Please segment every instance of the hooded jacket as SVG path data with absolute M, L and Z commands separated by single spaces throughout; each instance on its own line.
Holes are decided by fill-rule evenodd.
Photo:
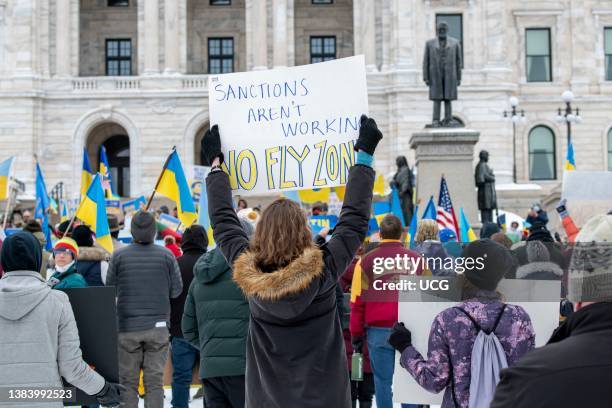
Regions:
M 226 376 L 240 376 L 245 374 L 246 360 L 246 339 L 248 330 L 249 314 L 249 307 L 245 296 L 232 279 L 232 271 L 220 250 L 216 249 L 200 257 L 194 268 L 195 277 L 189 288 L 182 321 L 182 328 L 185 338 L 200 351 L 200 378 L 210 378 Z
M 82 359 L 77 328 L 72 309 L 66 294 L 49 288 L 39 273 L 41 255 L 40 244 L 28 233 L 18 233 L 5 241 L 2 256 L 2 265 L 6 272 L 0 281 L 0 371 L 0 387 L 62 387 L 62 376 L 70 383 L 91 395 L 100 392 L 105 383 L 104 379 L 87 365 Z M 39 408 L 59 408 L 63 406 L 61 401 L 27 405 Z M 19 265 L 29 266 L 31 270 L 18 270 L 14 268 Z M 21 259 L 15 259 L 12 255 L 21 255 Z M 21 234 L 30 235 L 30 240 Z
M 165 248 L 153 244 L 156 231 L 154 218 L 151 214 L 140 211 L 132 218 L 131 231 L 135 242 L 114 252 L 111 258 L 106 281 L 106 286 L 116 286 L 118 323 L 118 332 L 126 332 L 148 330 L 163 322 L 169 323 L 170 313 L 170 299 L 180 295 L 182 288 L 182 281 L 179 268 L 176 259 L 172 253 Z
M 54 289 L 84 288 L 89 286 L 88 285 L 84 277 L 77 272 L 76 261 L 64 272 L 55 271 L 47 283 Z
M 89 286 L 104 286 L 108 269 L 108 263 L 109 255 L 107 251 L 102 248 L 94 246 L 90 247 L 83 246 L 79 246 L 79 252 L 76 265 L 77 270 L 84 278 Z
M 248 250 L 249 243 L 232 206 L 231 188 L 228 175 L 221 171 L 210 172 L 206 180 L 210 215 L 216 241 L 234 271 L 234 279 L 247 297 L 251 314 L 246 349 L 246 407 L 283 408 L 287 407 L 314 408 L 326 407 L 347 408 L 351 406 L 350 386 L 340 321 L 338 317 L 335 291 L 339 275 L 344 272 L 367 234 L 375 172 L 369 166 L 355 165 L 350 170 L 341 215 L 330 240 L 320 248 L 310 247 L 285 267 L 267 273 L 257 265 L 254 254 Z
M 199 225 L 193 225 L 185 231 L 183 236 L 182 243 L 183 255 L 178 258 L 177 262 L 180 270 L 183 286 L 181 293 L 178 297 L 171 299 L 171 313 L 170 332 L 173 337 L 184 337 L 181 328 L 181 322 L 188 291 L 194 276 L 194 267 L 199 258 L 206 252 L 208 244 L 207 233 L 205 229 Z
M 612 387 L 610 387 L 610 373 L 612 373 L 612 348 L 609 343 L 612 338 L 612 302 L 602 302 L 586 306 L 573 314 L 556 330 L 548 344 L 531 352 L 521 359 L 517 365 L 502 371 L 491 408 L 556 408 L 575 407 L 608 408 L 612 399 Z

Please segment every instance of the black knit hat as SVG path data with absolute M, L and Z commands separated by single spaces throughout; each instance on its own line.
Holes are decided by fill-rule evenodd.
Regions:
M 79 247 L 91 247 L 94 245 L 93 234 L 92 230 L 88 226 L 84 225 L 79 225 L 73 229 L 72 233 L 72 237 L 75 241 Z
M 157 232 L 156 225 L 156 221 L 154 217 L 151 213 L 141 210 L 133 216 L 131 223 L 131 232 L 134 242 L 144 244 L 149 244 L 153 243 Z
M 464 274 L 467 280 L 480 289 L 491 291 L 495 290 L 503 277 L 515 267 L 512 256 L 509 250 L 500 244 L 489 239 L 480 239 L 469 244 L 463 251 L 462 256 L 465 259 L 474 259 L 466 264 L 466 270 Z
M 0 256 L 0 262 L 3 270 L 7 273 L 14 271 L 40 271 L 42 259 L 42 249 L 38 240 L 29 232 L 24 231 L 13 234 L 6 238 L 2 245 L 2 250 Z

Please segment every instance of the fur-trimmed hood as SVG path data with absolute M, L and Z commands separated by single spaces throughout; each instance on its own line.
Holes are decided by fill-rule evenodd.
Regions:
M 324 263 L 322 253 L 318 248 L 312 247 L 305 250 L 303 254 L 298 257 L 285 267 L 269 273 L 262 271 L 256 263 L 254 253 L 247 251 L 237 258 L 233 266 L 233 278 L 247 297 L 259 299 L 265 301 L 277 301 L 289 296 L 297 294 L 307 289 L 314 280 L 323 275 Z
M 563 275 L 563 270 L 556 263 L 552 262 L 531 262 L 531 263 L 521 266 L 517 269 L 516 274 L 516 279 L 525 279 L 530 275 L 536 273 L 539 275 L 545 274 L 550 275 L 550 280 L 560 280 Z M 534 278 L 530 278 L 533 279 L 538 278 L 537 276 Z
M 79 247 L 78 261 L 109 261 L 110 255 L 104 248 L 94 246 L 95 247 Z

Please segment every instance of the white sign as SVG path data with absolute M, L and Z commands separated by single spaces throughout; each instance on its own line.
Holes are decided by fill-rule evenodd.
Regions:
M 605 214 L 612 209 L 612 172 L 582 171 L 565 171 L 563 176 L 562 197 L 567 199 L 566 206 L 577 226 L 580 227 L 586 223 L 589 219 L 596 215 Z
M 368 113 L 368 107 L 364 57 L 362 55 L 327 62 L 295 67 L 211 76 L 209 80 L 209 105 L 211 125 L 219 125 L 225 162 L 224 169 L 229 175 L 232 189 L 241 195 L 327 187 L 346 184 L 349 168 L 355 163 L 354 142 L 358 135 L 360 115 Z
M 427 358 L 429 336 L 432 323 L 437 315 L 445 309 L 456 306 L 457 302 L 399 302 L 398 313 L 398 320 L 403 321 L 405 325 L 411 332 L 413 346 L 420 352 L 423 357 Z M 444 394 L 444 390 L 438 394 L 431 393 L 419 385 L 413 378 L 410 373 L 399 364 L 400 353 L 396 353 L 396 362 L 393 380 L 393 398 L 395 402 L 419 404 L 440 405 Z M 515 302 L 509 301 L 508 303 L 521 306 L 529 315 L 536 335 L 536 348 L 545 345 L 558 324 L 559 314 L 559 301 L 537 302 Z M 552 294 L 560 294 L 560 281 L 503 280 L 497 289 L 508 298 L 512 298 L 512 291 L 522 298 L 527 294 L 535 299 L 542 298 L 550 298 Z

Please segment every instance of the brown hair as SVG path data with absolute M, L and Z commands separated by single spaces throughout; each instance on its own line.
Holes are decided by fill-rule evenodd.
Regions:
M 250 245 L 250 249 L 255 255 L 256 264 L 267 270 L 281 268 L 287 265 L 302 254 L 306 248 L 313 247 L 311 230 L 308 226 L 306 216 L 296 202 L 284 198 L 280 198 L 271 203 L 263 212 L 259 221 Z
M 436 220 L 426 219 L 419 221 L 417 225 L 417 230 L 416 235 L 414 240 L 417 245 L 427 240 L 431 240 L 438 241 L 439 239 L 438 233 L 439 229 Z
M 382 220 L 380 224 L 380 235 L 382 239 L 400 239 L 402 235 L 403 231 L 402 223 L 398 217 L 392 214 L 387 214 Z
M 502 232 L 498 232 L 492 235 L 491 235 L 490 239 L 502 245 L 508 249 L 512 249 L 511 248 L 513 244 L 512 240 L 504 233 Z

